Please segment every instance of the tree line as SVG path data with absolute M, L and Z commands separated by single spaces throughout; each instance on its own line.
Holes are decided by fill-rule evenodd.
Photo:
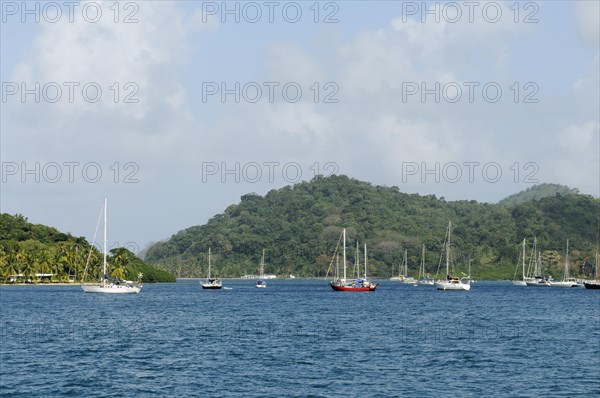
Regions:
M 85 238 L 72 236 L 61 232 L 54 228 L 38 224 L 31 224 L 22 214 L 12 215 L 4 213 L 0 215 L 0 282 L 27 282 L 31 283 L 48 282 L 65 282 L 98 281 L 102 276 L 103 255 L 95 245 L 90 245 Z M 174 276 L 163 270 L 159 270 L 148 265 L 125 248 L 111 249 L 108 259 L 109 267 L 108 274 L 114 278 L 123 279 L 137 279 L 138 274 L 142 273 L 144 282 L 174 281 Z
M 527 191 L 526 201 L 513 196 L 509 204 L 480 203 L 472 200 L 447 201 L 434 195 L 403 194 L 398 187 L 376 186 L 344 176 L 316 177 L 312 180 L 270 191 L 264 196 L 251 193 L 242 196 L 240 203 L 227 207 L 223 213 L 215 215 L 205 225 L 193 226 L 175 234 L 165 241 L 153 244 L 146 252 L 145 261 L 180 276 L 195 277 L 206 275 L 208 247 L 212 248 L 212 273 L 221 277 L 233 277 L 257 273 L 262 249 L 266 249 L 265 272 L 283 275 L 292 274 L 303 277 L 322 277 L 326 275 L 342 228 L 346 227 L 350 238 L 349 262 L 354 261 L 354 245 L 367 243 L 371 276 L 385 278 L 397 273 L 405 248 L 408 252 L 409 271 L 415 275 L 420 262 L 422 244 L 426 247 L 425 261 L 427 272 L 433 274 L 437 269 L 446 228 L 449 220 L 453 222 L 453 255 L 456 272 L 467 272 L 468 262 L 472 261 L 472 273 L 476 278 L 509 279 L 513 277 L 523 237 L 530 245 L 535 237 L 545 265 L 553 275 L 560 277 L 566 239 L 570 239 L 572 272 L 581 275 L 591 272 L 591 266 L 596 248 L 597 220 L 600 213 L 600 200 L 560 186 L 553 192 L 550 186 L 543 186 L 546 197 L 530 199 L 535 189 Z

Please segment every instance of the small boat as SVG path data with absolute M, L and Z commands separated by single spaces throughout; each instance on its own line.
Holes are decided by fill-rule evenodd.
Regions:
M 102 212 L 104 216 L 103 266 L 103 276 L 101 282 L 98 284 L 82 284 L 81 287 L 85 293 L 95 293 L 118 294 L 136 294 L 140 292 L 142 287 L 141 281 L 143 274 L 139 273 L 137 282 L 112 278 L 107 275 L 107 199 L 105 198 Z
M 343 237 L 343 278 L 339 278 L 330 282 L 331 288 L 335 291 L 364 292 L 376 290 L 379 284 L 370 282 L 367 277 L 367 254 L 366 243 L 364 247 L 364 256 L 365 262 L 364 267 L 364 278 L 351 279 L 347 279 L 346 245 L 346 229 L 344 228 L 342 233 Z M 357 257 L 357 266 L 358 264 L 358 255 Z
M 516 280 L 516 278 L 512 281 L 513 285 L 520 286 L 527 286 L 525 272 L 525 252 L 526 240 L 524 237 L 522 244 L 522 252 L 520 257 L 522 265 L 522 279 L 520 280 Z M 515 276 L 516 276 L 518 269 L 519 265 L 517 261 L 517 267 L 515 270 Z
M 395 281 L 397 281 L 401 283 L 410 284 L 415 284 L 416 280 L 412 277 L 408 275 L 407 252 L 405 248 L 403 259 L 403 263 L 399 268 L 399 276 L 390 278 L 390 280 Z
M 438 290 L 453 290 L 470 291 L 470 277 L 463 278 L 459 278 L 455 276 L 450 275 L 449 265 L 450 263 L 450 249 L 451 227 L 451 222 L 449 222 L 447 233 L 447 238 L 445 243 L 446 271 L 446 279 L 438 281 L 435 284 Z
M 260 270 L 260 275 L 258 280 L 256 281 L 255 286 L 257 288 L 264 288 L 268 287 L 264 279 L 264 261 L 265 251 L 263 248 L 262 254 Z
M 427 275 L 425 271 L 425 246 L 423 243 L 422 247 L 422 251 L 421 262 L 417 284 L 422 285 L 432 286 L 436 283 L 435 282 L 427 277 Z
M 562 281 L 552 281 L 551 284 L 552 287 L 568 287 L 566 288 L 575 287 L 584 287 L 583 283 L 579 283 L 576 279 L 569 276 L 569 241 L 567 238 L 567 243 L 565 261 L 564 273 Z
M 546 277 L 542 276 L 542 268 L 541 253 L 537 253 L 537 259 L 535 262 L 534 276 L 526 279 L 526 283 L 528 287 L 548 287 L 552 285 L 552 282 Z
M 595 280 L 589 280 L 584 282 L 584 287 L 587 289 L 600 289 L 600 283 L 599 262 L 599 256 L 600 255 L 596 254 L 595 259 L 595 266 L 596 264 L 595 271 Z
M 201 283 L 202 288 L 205 289 L 221 289 L 222 287 L 222 281 L 219 279 L 211 278 L 211 249 L 209 246 L 208 261 L 208 273 L 206 281 L 203 283 Z

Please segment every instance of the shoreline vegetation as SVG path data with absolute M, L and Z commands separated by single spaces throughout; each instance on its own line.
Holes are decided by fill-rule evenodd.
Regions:
M 31 224 L 22 214 L 10 215 L 3 212 L 0 216 L 0 283 L 11 284 L 33 284 L 46 285 L 62 283 L 73 284 L 88 283 L 96 282 L 102 278 L 102 255 L 98 245 L 89 243 L 84 237 L 75 237 L 68 233 L 63 233 L 54 228 L 39 224 Z M 164 270 L 158 269 L 148 264 L 125 248 L 116 248 L 111 250 L 108 260 L 111 267 L 107 272 L 110 277 L 123 280 L 136 280 L 139 274 L 143 274 L 142 283 L 163 282 L 175 282 L 175 276 Z
M 535 237 L 545 274 L 558 280 L 563 274 L 566 239 L 571 241 L 570 261 L 572 277 L 585 279 L 592 276 L 598 230 L 600 199 L 581 194 L 577 190 L 554 184 L 539 184 L 494 204 L 467 200 L 447 201 L 444 197 L 402 193 L 399 187 L 378 186 L 344 176 L 317 176 L 310 181 L 272 190 L 264 195 L 249 193 L 242 196 L 240 202 L 229 206 L 202 225 L 191 226 L 148 248 L 144 258 L 149 264 L 168 271 L 178 277 L 197 277 L 206 274 L 208 246 L 212 248 L 212 273 L 220 278 L 257 273 L 262 248 L 266 249 L 265 273 L 284 275 L 292 274 L 299 278 L 324 277 L 331 271 L 332 257 L 342 228 L 346 228 L 353 244 L 357 240 L 368 243 L 369 251 L 369 276 L 383 280 L 398 275 L 404 252 L 407 251 L 408 274 L 418 276 L 423 244 L 425 248 L 425 271 L 432 277 L 444 277 L 439 261 L 448 220 L 454 224 L 452 270 L 454 275 L 468 274 L 471 262 L 471 276 L 477 280 L 514 280 L 523 239 L 527 240 L 528 254 Z M 355 263 L 352 249 L 347 262 Z
M 599 231 L 600 199 L 580 194 L 575 189 L 551 184 L 541 184 L 494 204 L 466 200 L 448 201 L 441 197 L 402 193 L 398 187 L 377 186 L 343 176 L 328 176 L 318 176 L 309 181 L 271 191 L 263 196 L 253 193 L 243 195 L 239 204 L 231 205 L 202 225 L 190 227 L 150 246 L 142 259 L 124 247 L 110 250 L 108 277 L 135 281 L 141 272 L 143 283 L 175 282 L 177 278 L 205 278 L 208 266 L 208 247 L 213 249 L 213 275 L 221 279 L 257 274 L 262 250 L 266 249 L 265 273 L 301 279 L 329 279 L 332 275 L 333 254 L 342 228 L 346 228 L 352 241 L 366 242 L 369 247 L 369 275 L 374 279 L 385 280 L 398 275 L 406 250 L 409 276 L 417 276 L 424 246 L 425 272 L 430 278 L 445 278 L 439 262 L 446 225 L 451 220 L 454 224 L 452 274 L 470 276 L 476 280 L 515 280 L 523 238 L 529 246 L 536 239 L 545 275 L 558 279 L 563 273 L 565 241 L 570 240 L 571 276 L 581 279 L 591 278 Z M 30 223 L 23 215 L 0 214 L 0 283 L 74 284 L 93 282 L 101 280 L 102 256 L 98 245 L 48 226 Z M 351 251 L 347 262 L 355 262 Z
M 47 282 L 15 283 L 10 283 L 0 282 L 0 287 L 5 286 L 80 286 L 82 282 L 73 282 L 69 283 L 61 282 Z M 305 278 L 274 278 L 273 281 L 320 281 L 327 282 L 332 278 L 320 277 L 307 277 Z M 402 284 L 397 281 L 381 278 L 382 279 L 372 278 L 372 280 L 392 285 L 403 285 L 410 286 L 406 284 Z M 255 281 L 240 277 L 235 278 L 219 278 L 224 281 L 248 281 L 248 285 L 253 285 Z M 501 279 L 477 279 L 475 283 L 484 282 L 500 282 L 511 283 L 511 280 Z M 176 278 L 175 282 L 182 281 L 202 281 L 206 278 L 197 278 Z M 154 282 L 157 283 L 174 283 L 172 282 Z M 84 285 L 88 284 L 92 284 L 92 282 L 85 282 Z

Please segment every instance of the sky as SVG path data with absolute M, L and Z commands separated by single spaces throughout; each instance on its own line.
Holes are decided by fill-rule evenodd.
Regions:
M 110 247 L 125 246 L 136 252 L 187 227 L 202 224 L 250 192 L 261 194 L 320 175 L 342 174 L 378 185 L 397 186 L 403 192 L 463 200 L 494 202 L 539 183 L 558 183 L 579 189 L 583 193 L 600 196 L 599 1 L 448 2 L 396 1 L 281 1 L 265 2 L 136 1 L 26 2 L 2 0 L 0 34 L 0 152 L 2 171 L 0 212 L 26 215 L 29 220 L 92 239 L 103 199 L 107 197 Z

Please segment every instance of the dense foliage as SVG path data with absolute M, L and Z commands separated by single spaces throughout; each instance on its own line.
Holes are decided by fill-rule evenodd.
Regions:
M 507 205 L 514 205 L 541 199 L 547 197 L 551 197 L 557 194 L 563 195 L 576 194 L 580 193 L 578 189 L 573 189 L 563 185 L 542 183 L 528 188 L 524 191 L 508 196 L 497 203 Z
M 14 216 L 3 213 L 0 217 L 0 282 L 12 280 L 19 282 L 58 282 L 81 281 L 82 277 L 88 280 L 100 279 L 102 264 L 102 255 L 96 246 L 91 247 L 85 238 L 63 233 L 54 228 L 42 225 L 29 223 L 27 219 L 19 214 Z M 108 258 L 109 272 L 113 277 L 131 280 L 137 280 L 138 274 L 143 273 L 142 282 L 174 281 L 176 277 L 163 270 L 159 270 L 146 264 L 132 253 L 123 248 L 112 249 Z M 89 256 L 88 270 L 84 269 Z M 52 275 L 46 277 L 39 274 Z
M 414 275 L 420 261 L 421 245 L 426 245 L 426 268 L 429 273 L 436 273 L 448 220 L 453 222 L 453 261 L 456 272 L 467 272 L 467 264 L 472 258 L 472 274 L 477 278 L 512 279 L 518 259 L 520 243 L 525 237 L 530 245 L 535 236 L 543 253 L 544 264 L 556 278 L 563 274 L 559 267 L 564 258 L 564 248 L 568 237 L 570 242 L 573 273 L 577 274 L 581 265 L 590 263 L 595 251 L 600 200 L 584 195 L 557 195 L 514 205 L 504 205 L 462 201 L 449 202 L 435 197 L 401 193 L 397 187 L 375 186 L 343 176 L 317 177 L 311 181 L 271 191 L 263 197 L 255 194 L 243 195 L 239 204 L 230 206 L 201 226 L 194 226 L 179 232 L 166 241 L 153 244 L 146 253 L 145 261 L 183 276 L 202 276 L 206 273 L 208 247 L 212 247 L 213 275 L 234 277 L 246 274 L 256 274 L 262 249 L 266 249 L 265 273 L 292 274 L 307 277 L 326 276 L 342 228 L 346 227 L 350 237 L 349 261 L 354 261 L 354 241 L 367 242 L 369 253 L 370 273 L 377 277 L 387 277 L 397 273 L 404 249 L 408 250 L 409 268 Z M 583 271 L 587 273 L 591 267 L 587 265 Z

